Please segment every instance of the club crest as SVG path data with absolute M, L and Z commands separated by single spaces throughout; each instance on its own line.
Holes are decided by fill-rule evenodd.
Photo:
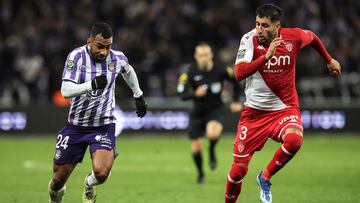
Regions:
M 114 72 L 116 70 L 116 66 L 112 63 L 111 62 L 108 66 L 108 70 L 111 72 Z
M 243 143 L 241 143 L 237 146 L 239 153 L 240 153 L 244 151 L 245 147 Z
M 54 157 L 57 161 L 58 160 L 61 158 L 61 151 L 60 150 L 56 150 L 56 152 Z
M 289 42 L 285 44 L 285 47 L 287 51 L 291 52 L 293 48 L 292 44 Z

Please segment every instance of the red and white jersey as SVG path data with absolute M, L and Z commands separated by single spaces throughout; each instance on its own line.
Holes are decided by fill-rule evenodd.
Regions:
M 281 37 L 284 41 L 284 44 L 278 46 L 274 55 L 266 64 L 259 68 L 257 72 L 246 78 L 246 89 L 245 87 L 246 100 L 245 105 L 256 109 L 270 111 L 283 109 L 291 106 L 294 107 L 299 107 L 298 97 L 295 85 L 295 69 L 297 56 L 301 48 L 312 42 L 313 38 L 311 31 L 305 30 L 298 28 L 281 28 L 279 32 Z M 236 64 L 243 62 L 250 62 L 255 60 L 266 53 L 268 49 L 268 44 L 261 44 L 257 38 L 255 28 L 242 37 L 238 53 L 237 52 Z

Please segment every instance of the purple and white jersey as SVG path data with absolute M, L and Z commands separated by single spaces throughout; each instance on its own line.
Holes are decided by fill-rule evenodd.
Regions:
M 100 126 L 116 122 L 113 113 L 115 106 L 115 82 L 116 78 L 119 73 L 127 73 L 129 65 L 127 58 L 122 52 L 111 49 L 109 54 L 105 60 L 101 62 L 97 62 L 93 61 L 88 45 L 83 46 L 75 49 L 68 55 L 65 65 L 62 78 L 63 81 L 69 81 L 77 84 L 81 84 L 91 80 L 97 76 L 104 74 L 107 76 L 108 84 L 104 89 L 100 90 L 89 91 L 82 95 L 74 97 L 70 100 L 70 104 L 71 104 L 68 117 L 68 123 L 79 126 Z

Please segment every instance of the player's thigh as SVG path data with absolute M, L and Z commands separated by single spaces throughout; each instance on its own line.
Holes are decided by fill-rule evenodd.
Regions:
M 83 132 L 75 126 L 67 124 L 61 131 L 60 131 L 57 137 L 55 145 L 55 153 L 53 159 L 54 165 L 60 165 L 75 164 L 81 162 L 82 162 L 87 147 L 86 143 L 83 142 Z
M 116 147 L 115 128 L 115 124 L 108 124 L 110 125 L 101 126 L 92 132 L 88 134 L 86 138 L 86 142 L 90 145 L 90 153 L 93 163 L 93 169 L 95 170 L 100 168 L 111 169 L 113 163 L 115 158 L 117 155 Z
M 206 124 L 206 133 L 209 138 L 214 138 L 218 137 L 221 133 L 223 129 L 223 123 L 225 119 L 225 109 L 223 106 L 219 106 L 208 111 L 205 120 L 206 118 L 207 123 Z
M 211 120 L 207 122 L 206 127 L 206 134 L 211 140 L 211 138 L 215 138 L 219 136 L 221 133 L 223 129 L 223 126 L 221 122 L 217 120 Z
M 203 137 L 205 133 L 206 121 L 205 119 L 199 116 L 192 116 L 191 114 L 189 121 L 188 133 L 190 141 L 191 140 L 198 139 Z
M 278 142 L 282 142 L 284 137 L 289 133 L 294 133 L 300 135 L 298 136 L 303 136 L 303 125 L 301 120 L 301 116 L 299 111 L 295 109 L 287 109 L 283 111 L 282 111 L 276 122 L 275 121 L 276 126 L 274 127 L 274 131 L 272 135 L 271 136 L 272 139 Z
M 92 162 L 93 170 L 96 171 L 103 170 L 110 171 L 112 167 L 115 157 L 115 155 L 114 150 L 98 149 L 92 155 Z
M 249 116 L 242 116 L 239 121 L 237 133 L 235 138 L 234 143 L 233 153 L 235 162 L 246 162 L 250 161 L 251 157 L 256 151 L 260 151 L 263 147 L 267 140 L 271 132 L 271 123 L 272 123 L 269 119 L 265 117 L 261 117 L 253 118 Z

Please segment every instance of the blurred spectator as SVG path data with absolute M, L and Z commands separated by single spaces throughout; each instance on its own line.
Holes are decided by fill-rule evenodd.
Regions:
M 215 59 L 224 64 L 233 65 L 240 38 L 244 33 L 255 26 L 253 12 L 260 3 L 271 3 L 275 1 L 263 0 L 246 1 L 230 0 L 219 1 L 213 0 L 199 0 L 191 1 L 175 0 L 171 1 L 161 0 L 107 0 L 99 1 L 81 0 L 77 1 L 57 0 L 1 0 L 0 8 L 0 95 L 6 95 L 11 89 L 28 89 L 31 98 L 29 102 L 36 103 L 44 103 L 51 102 L 51 97 L 60 87 L 60 80 L 66 56 L 72 49 L 85 43 L 88 36 L 89 26 L 96 21 L 105 21 L 111 25 L 114 31 L 114 48 L 122 50 L 128 57 L 130 62 L 138 73 L 140 82 L 146 96 L 162 97 L 167 96 L 175 96 L 176 83 L 174 81 L 182 66 L 192 61 L 194 45 L 201 41 L 206 41 L 210 43 L 217 54 Z M 331 0 L 324 2 L 320 0 L 277 0 L 276 4 L 283 8 L 286 17 L 283 21 L 285 27 L 301 26 L 315 31 L 329 49 L 330 53 L 342 63 L 344 75 L 360 72 L 360 38 L 357 36 L 360 30 L 360 1 L 348 0 L 339 1 Z M 319 63 L 320 58 L 309 53 L 310 49 L 302 51 L 303 55 L 298 62 L 298 77 L 300 81 L 315 77 L 326 78 L 327 71 L 325 65 Z M 344 96 L 343 92 L 348 92 L 347 95 L 360 97 L 357 84 L 353 87 L 347 87 L 348 83 L 339 82 L 332 84 L 339 88 L 339 92 L 325 92 L 325 96 L 335 97 Z M 131 96 L 128 89 L 123 88 L 116 92 L 123 97 Z M 305 96 L 310 94 L 300 85 L 299 94 Z M 14 72 L 20 73 L 19 77 L 13 79 Z

